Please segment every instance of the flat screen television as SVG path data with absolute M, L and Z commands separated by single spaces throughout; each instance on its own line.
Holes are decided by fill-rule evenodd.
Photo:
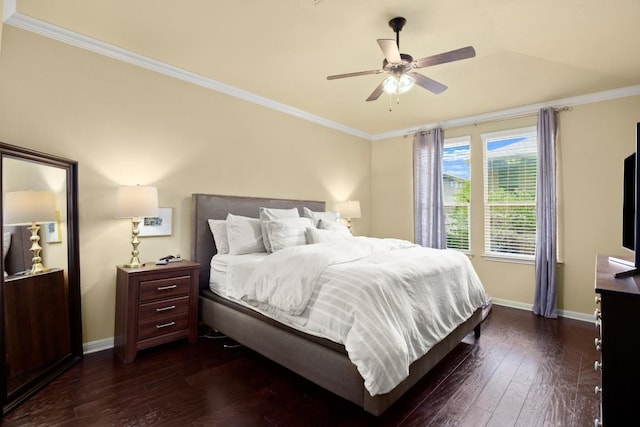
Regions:
M 632 251 L 635 251 L 635 197 L 636 157 L 636 152 L 624 159 L 623 186 L 623 203 L 622 234 L 622 246 Z
M 640 153 L 640 123 L 636 124 L 636 152 L 624 159 L 623 169 L 623 206 L 622 229 L 622 246 L 634 252 L 634 261 L 631 269 L 627 271 L 614 274 L 616 278 L 627 277 L 636 275 L 640 275 L 640 250 L 636 250 L 636 247 L 640 241 L 640 211 L 638 208 L 638 202 L 640 199 L 640 170 L 638 167 L 638 153 Z

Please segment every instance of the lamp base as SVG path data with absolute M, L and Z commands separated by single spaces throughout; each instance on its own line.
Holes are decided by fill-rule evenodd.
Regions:
M 27 228 L 30 230 L 31 234 L 30 240 L 32 244 L 30 248 L 33 256 L 32 259 L 32 267 L 27 274 L 32 275 L 43 273 L 49 270 L 42 265 L 42 259 L 40 255 L 42 249 L 39 243 L 40 238 L 38 234 L 40 227 L 34 222 L 32 222 L 31 226 Z
M 126 268 L 139 268 L 143 266 L 144 266 L 144 264 L 140 262 L 140 260 L 136 257 L 135 257 L 131 259 L 129 263 L 122 265 Z
M 32 266 L 31 270 L 29 270 L 24 274 L 30 275 L 34 275 L 48 272 L 50 270 L 49 268 L 45 268 L 42 263 L 34 263 L 36 264 L 32 264 Z
M 125 268 L 139 268 L 145 265 L 141 263 L 138 256 L 139 255 L 138 246 L 140 242 L 138 238 L 139 232 L 139 225 L 140 221 L 139 217 L 132 217 L 132 240 L 131 238 L 132 249 L 131 258 L 129 263 L 124 265 Z

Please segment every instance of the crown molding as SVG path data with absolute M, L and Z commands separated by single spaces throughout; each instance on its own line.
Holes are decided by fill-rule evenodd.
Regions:
M 3 5 L 3 22 L 5 22 L 12 16 L 16 13 L 16 0 L 4 0 Z
M 528 105 L 432 123 L 423 124 L 417 127 L 405 128 L 373 135 L 247 91 L 217 81 L 98 40 L 16 12 L 16 0 L 3 0 L 3 15 L 5 23 L 64 43 L 127 63 L 237 98 L 360 138 L 372 141 L 401 137 L 418 132 L 439 127 L 447 129 L 485 122 L 525 116 L 536 114 L 542 107 L 562 108 L 605 101 L 624 97 L 640 95 L 640 85 L 627 87 L 541 103 Z
M 95 39 L 54 25 L 19 13 L 15 12 L 15 0 L 5 0 L 5 11 L 13 6 L 13 13 L 6 16 L 5 23 L 12 26 L 108 57 L 161 74 L 193 84 L 278 111 L 329 128 L 367 140 L 371 140 L 371 135 L 361 131 L 270 99 L 168 64 Z
M 640 85 L 638 85 L 572 97 L 548 102 L 533 104 L 517 107 L 444 121 L 426 124 L 416 127 L 408 128 L 372 135 L 371 139 L 374 141 L 406 136 L 418 132 L 440 127 L 447 129 L 486 122 L 526 116 L 537 114 L 540 109 L 545 108 L 570 108 L 575 106 L 611 100 L 624 97 L 640 95 Z

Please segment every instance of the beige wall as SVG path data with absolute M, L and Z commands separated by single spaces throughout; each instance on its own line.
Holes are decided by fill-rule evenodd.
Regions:
M 355 233 L 364 234 L 369 232 L 370 142 L 249 103 L 41 37 L 12 27 L 5 27 L 0 64 L 0 141 L 77 160 L 79 164 L 79 198 L 82 302 L 84 342 L 89 342 L 113 337 L 115 287 L 115 265 L 127 262 L 130 256 L 130 221 L 114 218 L 115 193 L 118 185 L 139 183 L 158 186 L 160 206 L 173 207 L 173 236 L 142 238 L 140 247 L 142 260 L 152 260 L 170 253 L 188 257 L 190 250 L 190 195 L 194 192 L 323 200 L 330 202 L 350 198 L 362 201 L 363 218 L 354 222 Z
M 0 0 L 0 52 L 1 54 L 2 46 L 2 37 L 4 22 L 4 1 L 2 0 Z
M 621 219 L 622 162 L 635 148 L 635 126 L 640 120 L 640 97 L 636 96 L 581 106 L 559 114 L 558 161 L 561 181 L 559 191 L 561 213 L 563 256 L 564 262 L 559 270 L 558 304 L 560 309 L 584 314 L 593 313 L 594 260 L 597 253 L 623 254 L 620 237 Z M 527 304 L 533 304 L 534 266 L 483 260 L 483 221 L 482 202 L 482 133 L 535 125 L 535 117 L 492 122 L 446 130 L 445 137 L 471 135 L 472 211 L 472 260 L 488 292 L 495 298 Z M 372 235 L 413 239 L 412 204 L 412 138 L 397 138 L 374 142 L 372 152 Z

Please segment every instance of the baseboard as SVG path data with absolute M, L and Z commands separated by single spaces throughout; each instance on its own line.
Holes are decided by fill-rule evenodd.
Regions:
M 85 343 L 83 345 L 83 354 L 88 354 L 105 350 L 113 348 L 114 344 L 114 340 L 113 337 L 108 338 Z
M 492 298 L 491 300 L 493 304 L 522 310 L 532 311 L 534 305 L 520 302 L 496 298 Z M 593 315 L 565 310 L 557 310 L 557 316 L 587 322 L 593 322 L 594 320 Z

